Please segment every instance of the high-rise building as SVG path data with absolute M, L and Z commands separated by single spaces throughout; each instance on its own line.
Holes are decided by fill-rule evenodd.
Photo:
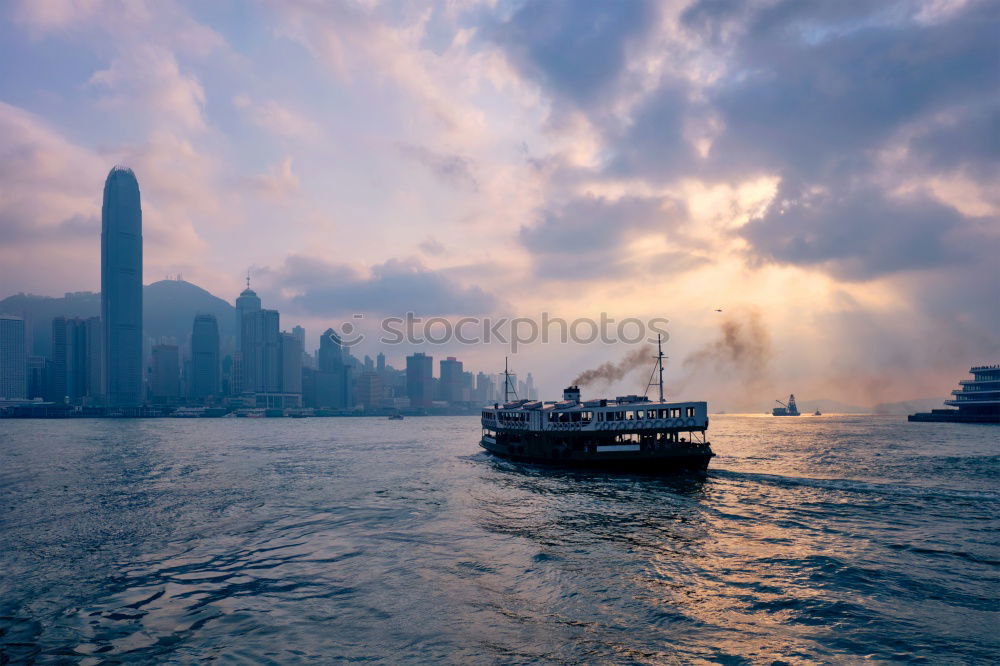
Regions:
M 292 328 L 292 334 L 298 342 L 300 346 L 305 354 L 305 345 L 306 331 L 301 325 L 297 325 Z
M 384 373 L 386 368 L 386 358 L 384 352 L 378 352 L 376 359 L 376 370 L 380 375 Z
M 25 341 L 25 324 L 23 318 L 11 315 L 0 314 L 0 398 L 11 399 L 23 399 L 27 397 L 27 359 Z
M 189 395 L 192 400 L 203 401 L 218 394 L 220 390 L 220 342 L 218 322 L 215 316 L 211 314 L 199 314 L 194 317 L 191 342 L 191 361 L 190 388 Z
M 463 398 L 462 394 L 463 380 L 463 363 L 455 358 L 457 357 L 450 356 L 445 359 L 440 361 L 440 376 L 441 398 L 450 403 L 460 402 Z
M 373 410 L 383 407 L 383 386 L 380 376 L 372 369 L 367 369 L 358 378 L 357 384 L 358 402 L 360 402 L 365 410 Z
M 69 320 L 64 315 L 52 319 L 52 360 L 51 373 L 49 377 L 48 388 L 49 392 L 46 399 L 52 402 L 61 403 L 65 402 L 69 396 L 69 367 L 72 355 L 71 353 L 72 337 Z
M 235 343 L 235 349 L 238 353 L 242 351 L 242 335 L 243 323 L 245 315 L 249 313 L 260 311 L 262 307 L 261 300 L 256 293 L 249 286 L 250 281 L 248 273 L 247 280 L 247 287 L 236 300 L 235 307 L 236 326 Z
M 152 364 L 149 388 L 152 401 L 158 403 L 167 403 L 176 402 L 180 396 L 180 371 L 178 346 L 169 344 L 157 344 L 152 347 Z
M 293 333 L 281 332 L 281 341 L 282 372 L 281 391 L 285 393 L 302 394 L 302 388 L 303 351 L 298 337 Z
M 142 400 L 142 224 L 139 186 L 132 169 L 116 166 L 110 171 L 104 186 L 102 213 L 101 257 L 102 279 L 101 301 L 103 382 L 106 399 L 111 405 L 139 405 Z
M 485 405 L 494 402 L 495 398 L 495 394 L 493 382 L 490 376 L 480 371 L 476 376 L 475 397 L 475 401 Z
M 275 310 L 263 309 L 246 313 L 243 317 L 241 339 L 241 351 L 243 366 L 243 390 L 258 393 L 277 393 L 281 391 L 282 364 L 279 313 Z
M 102 323 L 100 317 L 91 317 L 83 320 L 83 333 L 85 338 L 84 347 L 85 368 L 82 372 L 85 376 L 84 385 L 84 396 L 88 402 L 100 402 L 103 396 L 102 381 L 103 364 L 102 359 Z
M 345 409 L 353 407 L 353 401 L 351 393 L 351 383 L 352 369 L 345 361 L 345 356 L 341 340 L 332 328 L 324 332 L 320 339 L 320 347 L 318 351 L 318 370 L 315 377 L 315 386 L 317 406 L 339 409 Z
M 45 399 L 49 394 L 48 382 L 51 376 L 51 370 L 52 364 L 51 360 L 43 356 L 28 356 L 27 365 L 27 393 L 25 397 L 29 399 L 40 398 Z
M 433 358 L 421 352 L 417 352 L 412 355 L 406 357 L 407 396 L 412 407 L 430 407 L 433 400 Z

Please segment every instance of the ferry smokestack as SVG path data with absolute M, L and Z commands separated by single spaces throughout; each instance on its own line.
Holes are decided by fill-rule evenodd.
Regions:
M 571 400 L 575 401 L 579 403 L 581 394 L 580 390 L 578 386 L 573 385 L 566 388 L 563 393 L 563 400 L 566 401 Z

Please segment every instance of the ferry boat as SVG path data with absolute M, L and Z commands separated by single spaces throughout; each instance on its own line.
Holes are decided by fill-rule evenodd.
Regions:
M 1000 364 L 973 366 L 969 371 L 973 378 L 959 381 L 961 388 L 952 391 L 953 398 L 943 403 L 958 409 L 934 409 L 929 412 L 912 414 L 907 417 L 909 422 L 951 422 L 1000 424 Z
M 567 466 L 647 472 L 706 469 L 714 454 L 705 436 L 709 425 L 707 401 L 667 402 L 663 396 L 663 349 L 658 341 L 659 400 L 651 400 L 646 396 L 631 395 L 608 399 L 583 400 L 578 386 L 567 386 L 560 401 L 509 400 L 510 374 L 505 367 L 505 402 L 483 410 L 481 415 L 482 431 L 481 446 L 492 454 L 513 460 Z

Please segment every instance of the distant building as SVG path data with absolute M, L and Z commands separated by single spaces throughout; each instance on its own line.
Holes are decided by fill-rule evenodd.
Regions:
M 51 343 L 52 355 L 46 398 L 55 402 L 67 401 L 73 404 L 98 402 L 101 398 L 101 328 L 100 319 L 96 317 L 86 319 L 61 317 L 53 318 Z
M 25 342 L 25 323 L 23 318 L 17 316 L 0 314 L 0 398 L 15 400 L 26 398 L 28 393 L 27 378 L 27 358 Z
M 286 332 L 281 332 L 281 339 L 282 376 L 281 387 L 283 393 L 302 394 L 303 351 L 299 338 Z
M 357 386 L 357 399 L 365 410 L 373 410 L 381 408 L 384 402 L 383 388 L 380 376 L 373 369 L 366 370 L 358 377 Z
M 249 288 L 249 275 L 247 278 L 247 287 L 236 300 L 235 306 L 236 328 L 235 340 L 236 342 L 235 349 L 238 353 L 242 351 L 242 333 L 244 317 L 250 313 L 262 310 L 261 300 L 255 292 Z
M 152 362 L 149 389 L 151 401 L 155 403 L 176 403 L 181 396 L 180 383 L 179 351 L 177 345 L 165 344 L 157 344 L 152 347 Z
M 194 319 L 192 331 L 191 346 L 191 366 L 189 388 L 189 397 L 195 401 L 204 401 L 220 393 L 220 339 L 218 322 L 215 316 L 211 314 L 198 314 Z
M 91 403 L 103 402 L 105 392 L 102 384 L 103 362 L 102 339 L 103 331 L 100 317 L 91 317 L 83 320 L 84 352 L 85 366 L 82 372 L 85 376 L 83 394 L 86 402 Z
M 417 352 L 412 355 L 406 357 L 406 374 L 407 396 L 412 407 L 430 407 L 433 401 L 434 393 L 433 370 L 433 358 L 421 352 Z
M 101 302 L 103 379 L 107 402 L 112 405 L 139 405 L 142 401 L 142 263 L 142 220 L 139 188 L 134 173 L 129 169 L 115 166 L 110 172 L 105 183 L 102 209 Z
M 268 393 L 276 393 L 281 391 L 281 376 L 282 370 L 281 345 L 279 327 L 279 313 L 275 310 L 264 309 L 245 313 L 243 317 L 241 339 L 241 351 L 243 367 L 243 392 Z
M 376 370 L 380 375 L 384 373 L 386 368 L 386 358 L 384 353 L 378 352 L 376 359 Z
M 483 405 L 493 403 L 495 399 L 495 394 L 493 382 L 489 375 L 479 372 L 476 376 L 475 394 L 474 401 Z
M 318 351 L 318 370 L 315 377 L 316 406 L 337 409 L 349 409 L 355 405 L 351 393 L 351 382 L 352 372 L 351 368 L 345 361 L 345 356 L 340 338 L 332 328 L 324 332 L 320 339 L 320 347 Z
M 463 375 L 463 363 L 452 356 L 440 361 L 440 377 L 441 399 L 450 403 L 456 403 L 462 401 Z
M 28 356 L 27 363 L 27 393 L 25 397 L 29 399 L 41 398 L 44 399 L 50 394 L 48 383 L 52 373 L 52 364 L 51 360 L 43 356 Z

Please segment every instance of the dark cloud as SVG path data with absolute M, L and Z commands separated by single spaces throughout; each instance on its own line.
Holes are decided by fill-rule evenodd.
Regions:
M 309 257 L 291 256 L 279 270 L 260 272 L 266 276 L 268 292 L 276 294 L 284 290 L 297 291 L 288 304 L 300 312 L 316 315 L 339 315 L 359 312 L 398 315 L 413 311 L 419 315 L 478 315 L 493 312 L 499 305 L 498 299 L 492 294 L 475 285 L 465 285 L 450 277 L 425 267 L 416 261 L 394 259 L 371 268 L 369 274 L 362 274 L 347 266 Z
M 633 121 L 625 127 L 619 130 L 612 140 L 615 146 L 614 155 L 609 161 L 606 170 L 609 174 L 635 176 L 656 182 L 674 180 L 680 175 L 692 175 L 700 166 L 693 145 L 685 135 L 685 128 L 693 128 L 700 114 L 704 114 L 705 109 L 691 101 L 692 87 L 688 82 L 674 77 L 665 77 L 656 91 L 645 99 L 636 110 Z
M 728 75 L 711 88 L 709 97 L 725 128 L 712 147 L 711 156 L 717 170 L 765 171 L 794 174 L 797 178 L 819 178 L 834 170 L 866 168 L 871 155 L 903 125 L 925 119 L 939 111 L 978 103 L 995 93 L 1000 55 L 996 35 L 1000 33 L 1000 5 L 983 2 L 942 23 L 921 24 L 910 20 L 870 25 L 857 16 L 860 25 L 848 30 L 816 22 L 805 23 L 806 3 L 796 3 L 782 13 L 771 7 L 768 18 L 757 17 L 734 51 L 734 64 Z
M 908 145 L 910 155 L 922 166 L 933 171 L 964 171 L 977 180 L 1000 180 L 1000 93 L 996 99 L 990 104 L 978 107 L 959 109 L 922 128 L 914 134 Z
M 667 232 L 677 227 L 686 215 L 682 205 L 672 200 L 660 198 L 628 197 L 612 201 L 602 197 L 585 196 L 574 199 L 561 207 L 541 211 L 535 225 L 521 227 L 520 242 L 533 255 L 536 274 L 540 277 L 559 280 L 606 278 L 631 273 L 636 269 L 624 254 L 624 247 L 636 232 L 655 231 Z
M 611 88 L 626 66 L 629 45 L 647 34 L 656 25 L 657 3 L 637 0 L 607 2 L 603 0 L 527 0 L 506 23 L 494 27 L 491 35 L 504 49 L 510 62 L 525 76 L 535 81 L 554 96 L 580 106 L 588 106 L 596 102 Z
M 806 190 L 792 193 L 788 187 L 779 193 L 762 216 L 749 222 L 742 230 L 758 257 L 769 261 L 824 267 L 839 279 L 864 280 L 899 271 L 947 267 L 969 261 L 988 246 L 998 249 L 997 236 L 981 229 L 958 211 L 921 194 L 890 197 L 870 185 L 831 191 Z
M 424 146 L 408 144 L 400 142 L 396 144 L 397 149 L 401 155 L 418 163 L 425 167 L 437 177 L 453 186 L 474 191 L 478 190 L 478 181 L 475 176 L 471 160 L 460 155 L 436 152 Z

